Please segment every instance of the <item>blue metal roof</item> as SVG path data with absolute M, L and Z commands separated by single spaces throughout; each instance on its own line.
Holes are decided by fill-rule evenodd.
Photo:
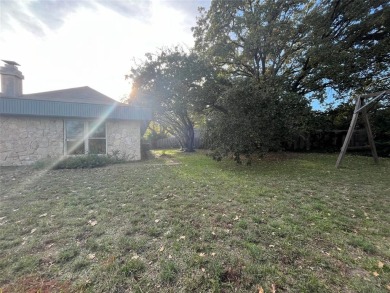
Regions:
M 0 115 L 4 114 L 11 115 L 37 116 L 58 117 L 87 118 L 99 118 L 104 117 L 107 119 L 132 120 L 152 120 L 152 115 L 151 110 L 147 108 L 124 106 L 124 104 L 114 103 L 110 105 L 86 103 L 68 102 L 37 100 L 18 98 L 0 98 Z

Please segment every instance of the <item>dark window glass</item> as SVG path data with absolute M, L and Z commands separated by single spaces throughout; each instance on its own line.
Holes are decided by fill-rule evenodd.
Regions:
M 94 138 L 106 138 L 105 123 L 102 123 L 90 122 L 89 125 L 89 137 Z
M 69 120 L 65 122 L 66 134 L 66 146 L 67 154 L 71 155 L 75 155 L 84 154 L 87 152 L 91 154 L 106 154 L 106 128 L 105 123 L 99 123 L 95 121 L 90 121 L 90 122 L 79 120 Z M 88 129 L 88 133 L 83 132 Z
M 72 138 L 82 138 L 84 135 L 84 121 L 72 120 L 68 121 L 66 121 L 66 135 L 67 139 Z
M 70 154 L 74 155 L 83 154 L 85 153 L 85 145 L 83 141 L 67 141 L 67 153 Z
M 92 154 L 106 154 L 106 140 L 104 139 L 89 139 L 89 153 Z

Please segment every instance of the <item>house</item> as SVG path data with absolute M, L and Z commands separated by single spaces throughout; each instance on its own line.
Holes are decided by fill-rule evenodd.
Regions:
M 5 64 L 0 70 L 2 91 L 0 95 L 0 166 L 7 166 L 28 165 L 42 159 L 85 154 L 95 154 L 104 155 L 117 153 L 128 160 L 141 160 L 141 145 L 140 128 L 142 123 L 151 119 L 151 110 L 144 108 L 132 107 L 114 100 L 88 87 L 82 87 L 30 94 L 23 94 L 22 87 L 23 74 L 18 70 L 16 62 L 3 60 Z

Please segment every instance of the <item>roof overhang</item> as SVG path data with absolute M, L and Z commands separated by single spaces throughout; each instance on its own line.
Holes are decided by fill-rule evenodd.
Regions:
M 0 98 L 0 115 L 10 115 L 33 116 L 59 117 L 80 118 L 99 118 L 123 120 L 152 120 L 152 115 L 151 110 L 148 108 L 125 106 L 123 104 L 117 103 L 110 105 L 83 103 L 36 100 L 17 98 Z

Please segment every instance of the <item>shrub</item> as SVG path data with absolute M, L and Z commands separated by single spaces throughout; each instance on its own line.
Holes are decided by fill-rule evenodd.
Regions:
M 32 166 L 35 169 L 74 169 L 93 168 L 100 167 L 112 164 L 124 163 L 134 158 L 134 157 L 125 153 L 121 153 L 119 150 L 115 150 L 110 154 L 104 155 L 90 154 L 84 155 L 68 156 L 60 158 L 50 158 L 50 157 L 36 161 Z
M 74 169 L 91 168 L 102 167 L 111 164 L 123 163 L 127 161 L 128 156 L 126 154 L 122 154 L 118 151 L 114 151 L 113 153 L 106 156 L 104 155 L 99 155 L 93 154 L 73 156 L 66 157 L 53 164 L 52 165 L 52 169 Z M 45 165 L 45 164 L 36 163 L 36 166 Z
M 33 163 L 32 168 L 33 166 L 33 168 L 38 170 L 47 168 L 53 164 L 50 158 L 46 159 L 39 160 Z
M 109 158 L 109 163 L 113 164 L 118 163 L 122 163 L 131 159 L 134 158 L 129 155 L 125 153 L 122 153 L 118 150 L 114 150 L 111 154 L 107 154 L 107 158 Z
M 142 142 L 141 145 L 141 160 L 145 160 L 149 158 L 150 156 L 151 144 L 150 144 L 146 142 Z
M 106 156 L 92 155 L 81 155 L 83 156 L 67 157 L 57 163 L 53 166 L 53 169 L 74 169 L 89 168 L 93 168 L 105 166 L 110 163 L 110 158 Z
M 289 93 L 278 87 L 266 91 L 258 84 L 248 80 L 242 80 L 232 87 L 226 92 L 218 103 L 226 111 L 211 111 L 207 114 L 205 140 L 210 149 L 216 151 L 214 158 L 219 161 L 224 156 L 228 154 L 233 154 L 234 159 L 239 165 L 241 162 L 241 156 L 248 158 L 254 153 L 266 153 L 270 151 L 275 151 L 282 150 L 284 144 L 293 141 L 294 137 L 305 130 L 307 117 L 310 110 L 306 100 L 294 93 Z M 263 88 L 268 88 L 271 86 L 267 84 Z

